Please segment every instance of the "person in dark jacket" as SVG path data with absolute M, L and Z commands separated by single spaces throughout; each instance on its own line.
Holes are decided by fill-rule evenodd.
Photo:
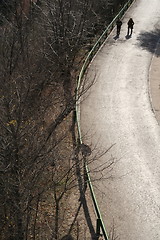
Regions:
M 120 34 L 121 26 L 122 26 L 122 22 L 119 18 L 116 22 L 117 30 L 117 36 L 121 35 Z
M 134 22 L 132 18 L 130 18 L 127 24 L 128 24 L 128 31 L 127 35 L 132 35 L 133 30 Z

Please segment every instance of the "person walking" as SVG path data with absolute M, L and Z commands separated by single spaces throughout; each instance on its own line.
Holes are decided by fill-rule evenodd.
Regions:
M 128 24 L 128 31 L 127 35 L 130 35 L 131 37 L 133 30 L 134 22 L 132 18 L 130 18 L 127 24 Z
M 122 22 L 119 18 L 116 22 L 117 30 L 117 36 L 121 35 L 120 34 L 121 26 L 122 26 Z

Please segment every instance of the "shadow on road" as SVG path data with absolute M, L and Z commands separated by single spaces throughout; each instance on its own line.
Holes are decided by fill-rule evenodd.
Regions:
M 126 35 L 125 37 L 127 40 L 131 38 L 132 37 L 131 33 L 130 35 Z
M 160 31 L 159 29 L 155 29 L 157 30 L 149 32 L 144 32 L 140 33 L 138 37 L 137 38 L 138 42 L 139 40 L 138 46 L 145 50 L 150 51 L 148 52 L 154 53 L 156 54 L 157 58 L 158 57 L 160 56 L 160 48 L 158 49 L 157 49 L 156 53 L 155 52 L 156 47 L 158 42 L 160 39 Z

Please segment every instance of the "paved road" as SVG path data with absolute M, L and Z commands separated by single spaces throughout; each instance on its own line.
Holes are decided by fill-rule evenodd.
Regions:
M 95 79 L 95 83 L 88 92 L 81 104 L 81 128 L 84 141 L 90 144 L 94 150 L 94 154 L 98 155 L 106 149 L 113 145 L 110 151 L 99 159 L 90 164 L 92 179 L 99 179 L 93 182 L 95 190 L 105 224 L 108 230 L 113 226 L 119 239 L 126 240 L 160 240 L 160 128 L 151 105 L 150 90 L 150 68 L 155 50 L 156 45 L 160 37 L 160 0 L 136 0 L 124 17 L 121 33 L 119 39 L 115 39 L 115 29 L 111 34 L 91 64 L 87 77 L 89 82 Z M 127 21 L 131 16 L 135 23 L 133 34 L 131 38 L 126 38 L 127 26 Z M 115 163 L 111 172 L 109 168 L 105 168 L 109 163 L 113 158 Z M 103 174 L 93 171 L 104 168 Z M 157 50 L 157 57 L 160 55 Z

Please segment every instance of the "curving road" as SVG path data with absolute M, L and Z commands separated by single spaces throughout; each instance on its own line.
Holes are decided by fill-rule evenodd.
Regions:
M 160 0 L 136 0 L 124 16 L 120 37 L 116 40 L 115 35 L 116 31 L 115 28 L 92 62 L 87 75 L 88 81 L 96 80 L 81 103 L 81 128 L 84 141 L 92 145 L 95 154 L 108 148 L 112 145 L 114 145 L 109 152 L 90 165 L 92 179 L 101 179 L 94 182 L 94 187 L 99 205 L 101 210 L 104 222 L 108 230 L 114 227 L 118 239 L 127 240 L 160 240 L 160 128 L 153 110 L 151 102 L 150 89 L 151 66 L 155 49 L 160 38 Z M 126 38 L 127 26 L 127 21 L 131 16 L 135 23 L 133 34 L 131 38 Z M 111 158 L 115 160 L 112 171 L 105 167 L 109 162 Z M 95 167 L 98 171 L 99 167 L 104 168 L 103 174 L 94 171 Z M 160 53 L 157 51 L 157 59 Z

